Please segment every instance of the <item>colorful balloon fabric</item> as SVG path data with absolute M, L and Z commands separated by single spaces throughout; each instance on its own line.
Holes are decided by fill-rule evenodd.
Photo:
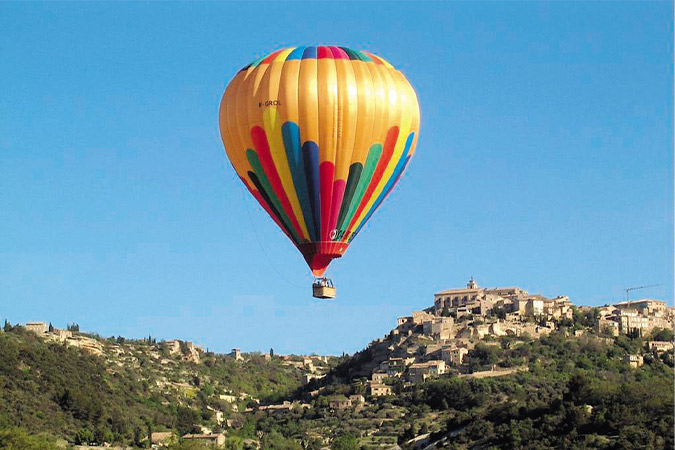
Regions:
M 415 150 L 419 131 L 420 113 L 415 91 L 405 77 L 385 60 L 368 52 L 333 46 L 289 48 L 277 51 L 242 68 L 227 87 L 221 102 L 219 118 L 221 135 L 228 156 L 239 177 L 261 205 L 301 252 L 315 276 L 322 276 L 332 259 L 340 257 L 397 182 Z

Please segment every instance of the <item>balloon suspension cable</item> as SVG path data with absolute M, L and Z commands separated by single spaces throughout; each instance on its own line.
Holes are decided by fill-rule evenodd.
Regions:
M 246 194 L 247 193 L 244 187 L 240 186 L 242 194 L 243 199 L 251 227 L 253 228 L 255 237 L 262 252 L 271 268 L 273 269 L 282 280 L 295 287 L 303 289 L 305 288 L 305 286 L 301 286 L 289 280 L 285 277 L 280 272 L 273 263 L 264 248 L 259 238 L 256 227 L 252 219 L 249 208 Z

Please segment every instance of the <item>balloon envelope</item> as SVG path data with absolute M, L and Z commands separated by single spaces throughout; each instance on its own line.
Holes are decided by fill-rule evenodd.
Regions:
M 287 48 L 274 52 L 242 68 L 227 87 L 220 105 L 219 124 L 226 152 L 238 176 L 261 205 L 301 252 L 315 276 L 322 276 L 332 259 L 342 256 L 355 237 L 397 182 L 414 152 L 418 136 L 420 115 L 416 94 L 407 79 L 383 59 L 368 52 L 333 46 Z

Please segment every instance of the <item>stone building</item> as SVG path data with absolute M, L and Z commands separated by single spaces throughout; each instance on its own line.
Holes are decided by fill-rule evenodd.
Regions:
M 643 357 L 642 355 L 634 355 L 627 354 L 624 358 L 624 362 L 628 363 L 632 368 L 636 368 L 642 366 L 644 362 Z
M 650 350 L 655 353 L 672 352 L 674 348 L 674 343 L 671 341 L 650 341 L 648 345 Z
M 463 347 L 448 346 L 441 348 L 441 359 L 447 363 L 447 364 L 457 366 L 462 364 L 464 358 L 468 353 L 468 349 Z
M 622 302 L 612 305 L 606 305 L 598 308 L 599 317 L 598 324 L 598 328 L 606 331 L 614 335 L 623 334 L 630 334 L 634 333 L 642 336 L 646 335 L 656 328 L 673 329 L 673 319 L 675 315 L 675 309 L 667 306 L 666 302 L 652 299 L 641 299 L 643 300 L 628 301 Z
M 25 328 L 29 331 L 30 331 L 39 335 L 42 335 L 46 333 L 48 328 L 47 324 L 44 322 L 28 322 L 25 324 Z
M 653 299 L 639 299 L 641 300 L 627 301 L 618 303 L 613 305 L 616 308 L 622 310 L 636 310 L 642 315 L 647 316 L 666 317 L 668 310 L 666 302 Z
M 480 288 L 472 277 L 465 288 L 445 290 L 434 294 L 434 310 L 436 315 L 441 315 L 445 311 L 455 312 L 456 315 L 460 312 L 472 312 L 476 307 L 481 308 L 480 301 L 486 297 L 486 289 Z
M 433 360 L 428 362 L 412 364 L 408 369 L 408 379 L 412 382 L 420 382 L 426 380 L 427 378 L 445 374 L 446 368 L 445 361 L 441 360 Z
M 165 447 L 174 442 L 178 440 L 177 439 L 173 432 L 151 432 L 151 443 L 154 448 L 161 447 Z M 147 437 L 143 437 L 142 442 L 147 441 Z
M 242 358 L 241 352 L 239 348 L 233 348 L 230 354 L 236 361 L 243 361 L 243 356 Z
M 344 396 L 337 396 L 329 399 L 328 403 L 330 408 L 336 410 L 343 410 L 352 407 L 352 401 L 348 398 Z
M 452 315 L 459 317 L 468 314 L 484 316 L 496 307 L 501 309 L 508 313 L 521 315 L 540 316 L 551 318 L 571 317 L 573 312 L 571 303 L 568 297 L 562 296 L 550 299 L 540 295 L 531 295 L 527 291 L 517 287 L 499 287 L 491 289 L 481 288 L 472 277 L 467 284 L 466 288 L 445 290 L 434 294 L 434 311 L 436 315 Z
M 619 325 L 619 329 L 622 334 L 636 333 L 641 335 L 650 330 L 649 322 L 649 318 L 641 315 L 637 310 L 629 309 L 619 309 L 617 316 Z
M 573 318 L 573 305 L 568 296 L 559 296 L 552 299 L 546 299 L 544 305 L 544 314 L 548 316 L 549 318 L 558 319 L 564 318 L 571 319 Z
M 391 395 L 392 391 L 391 387 L 387 385 L 380 383 L 370 382 L 368 386 L 369 390 L 371 396 L 375 397 L 382 396 Z
M 209 444 L 216 447 L 223 447 L 225 443 L 225 436 L 222 432 L 217 434 L 186 434 L 181 438 L 188 441 L 194 441 Z
M 436 317 L 434 318 L 423 322 L 423 334 L 438 339 L 443 340 L 450 339 L 452 335 L 454 320 L 452 317 Z
M 386 372 L 380 371 L 376 371 L 371 374 L 371 380 L 375 383 L 381 384 L 388 376 Z
M 60 329 L 55 329 L 49 334 L 48 338 L 54 340 L 61 342 L 65 342 L 68 338 L 72 338 L 74 336 L 73 335 L 72 331 Z

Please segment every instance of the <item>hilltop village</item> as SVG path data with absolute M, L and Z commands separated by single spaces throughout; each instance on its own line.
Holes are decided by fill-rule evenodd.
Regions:
M 228 355 L 214 355 L 233 365 L 274 364 L 293 374 L 301 390 L 291 396 L 263 399 L 261 393 L 242 386 L 236 388 L 218 385 L 206 395 L 200 385 L 210 380 L 202 374 L 196 382 L 196 367 L 213 364 L 214 354 L 188 341 L 172 340 L 156 342 L 150 337 L 143 340 L 145 347 L 131 345 L 121 337 L 104 338 L 79 332 L 79 326 L 70 326 L 65 331 L 45 322 L 29 322 L 23 327 L 45 341 L 72 347 L 105 360 L 108 373 L 113 375 L 124 370 L 138 370 L 151 390 L 160 393 L 166 398 L 185 398 L 186 405 L 199 393 L 202 397 L 204 417 L 211 418 L 177 435 L 172 431 L 155 431 L 148 437 L 154 445 L 160 446 L 178 438 L 223 446 L 228 432 L 243 427 L 247 415 L 297 413 L 322 408 L 335 414 L 346 411 L 358 411 L 381 404 L 381 400 L 395 398 L 430 379 L 454 376 L 466 379 L 494 378 L 528 371 L 528 364 L 510 365 L 485 364 L 480 355 L 490 348 L 532 341 L 562 330 L 569 339 L 585 339 L 611 345 L 621 334 L 632 337 L 647 336 L 660 329 L 673 330 L 675 311 L 661 300 L 643 299 L 595 307 L 575 306 L 567 296 L 548 298 L 517 287 L 483 288 L 472 278 L 464 288 L 444 290 L 434 294 L 432 306 L 397 319 L 395 328 L 350 359 L 315 355 L 280 355 L 272 353 L 243 353 L 235 347 Z M 623 355 L 623 365 L 636 368 L 644 364 L 645 359 L 672 353 L 673 341 L 649 339 L 643 349 Z M 335 390 L 335 380 L 351 380 L 348 389 Z M 253 449 L 261 443 L 252 441 Z M 164 400 L 164 406 L 169 407 L 171 402 Z
M 464 288 L 445 290 L 434 294 L 434 306 L 397 319 L 397 325 L 389 335 L 374 342 L 379 343 L 390 341 L 388 349 L 393 356 L 373 367 L 368 384 L 371 396 L 388 395 L 392 393 L 391 387 L 382 381 L 393 377 L 402 378 L 411 384 L 453 371 L 461 375 L 464 358 L 479 342 L 486 341 L 496 343 L 495 338 L 506 336 L 536 338 L 549 334 L 560 327 L 571 324 L 575 313 L 590 316 L 591 326 L 577 328 L 571 331 L 576 338 L 590 331 L 600 336 L 615 337 L 619 334 L 645 336 L 655 329 L 673 329 L 675 308 L 667 306 L 664 301 L 649 299 L 622 302 L 598 307 L 583 306 L 575 307 L 567 296 L 549 298 L 515 287 L 482 288 L 472 277 Z M 651 341 L 650 350 L 661 352 L 673 350 L 673 342 Z M 470 376 L 498 376 L 510 373 L 515 369 L 499 370 L 493 368 L 490 372 L 466 374 Z M 643 361 L 642 355 L 626 355 L 626 362 L 634 366 L 641 365 Z

